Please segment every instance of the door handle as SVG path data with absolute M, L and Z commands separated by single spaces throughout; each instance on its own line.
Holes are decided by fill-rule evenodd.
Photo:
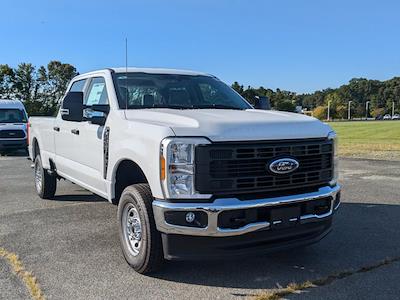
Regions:
M 54 128 L 53 126 L 53 130 L 59 132 L 60 131 L 60 127 L 55 126 Z
M 76 135 L 79 135 L 79 130 L 77 129 L 72 129 L 71 132 L 72 133 Z

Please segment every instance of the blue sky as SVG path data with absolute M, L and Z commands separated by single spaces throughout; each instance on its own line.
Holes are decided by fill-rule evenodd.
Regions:
M 75 65 L 80 73 L 100 68 L 124 65 L 125 37 L 129 40 L 129 66 L 165 67 L 191 69 L 212 73 L 229 84 L 236 80 L 245 85 L 260 86 L 285 89 L 300 92 L 311 92 L 318 89 L 339 86 L 354 77 L 364 77 L 383 80 L 400 75 L 400 1 L 290 0 L 201 0 L 115 0 L 111 1 L 73 0 L 31 0 L 2 1 L 1 7 L 0 32 L 1 36 L 0 63 L 15 66 L 21 62 L 32 62 L 36 67 L 55 59 Z

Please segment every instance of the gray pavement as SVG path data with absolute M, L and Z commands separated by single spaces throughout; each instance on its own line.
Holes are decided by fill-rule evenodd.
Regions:
M 0 258 L 0 299 L 25 299 L 29 298 L 29 293 L 25 286 L 22 283 L 16 274 L 12 272 L 11 266 L 5 260 Z
M 59 182 L 56 200 L 41 200 L 36 196 L 33 185 L 33 176 L 29 161 L 22 157 L 0 157 L 0 246 L 18 254 L 27 269 L 35 274 L 46 297 L 53 299 L 241 299 L 280 285 L 284 286 L 293 281 L 299 282 L 322 277 L 345 270 L 357 269 L 389 257 L 400 257 L 400 162 L 392 162 L 346 159 L 341 160 L 341 181 L 343 185 L 343 203 L 335 219 L 333 232 L 318 244 L 303 249 L 245 259 L 211 262 L 177 262 L 167 263 L 164 269 L 151 277 L 137 274 L 126 264 L 119 248 L 116 207 L 73 184 L 63 181 Z M 288 298 L 325 299 L 393 299 L 393 295 L 400 295 L 400 286 L 397 282 L 400 277 L 399 263 L 392 264 L 367 272 L 359 273 L 298 295 L 292 295 Z M 10 299 L 10 287 L 17 282 L 0 257 L 0 299 Z M 13 299 L 24 299 L 23 288 L 19 287 L 15 292 Z

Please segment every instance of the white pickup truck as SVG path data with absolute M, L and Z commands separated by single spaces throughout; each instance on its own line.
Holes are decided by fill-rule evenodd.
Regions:
M 336 135 L 329 126 L 313 118 L 299 114 L 255 109 L 237 93 L 214 76 L 198 72 L 174 70 L 129 68 L 125 69 L 106 69 L 79 75 L 71 81 L 56 118 L 30 118 L 30 156 L 34 163 L 35 186 L 40 198 L 51 198 L 55 195 L 57 179 L 67 179 L 118 205 L 118 220 L 121 245 L 126 260 L 137 272 L 147 273 L 158 269 L 164 260 L 193 259 L 208 259 L 269 252 L 306 245 L 320 240 L 331 231 L 332 217 L 340 203 L 340 187 L 337 182 Z

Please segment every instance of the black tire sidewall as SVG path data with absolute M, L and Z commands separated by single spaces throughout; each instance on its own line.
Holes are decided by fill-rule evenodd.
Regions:
M 40 197 L 43 198 L 44 193 L 45 179 L 44 175 L 45 177 L 43 166 L 41 160 L 40 155 L 37 155 L 35 159 L 35 164 L 34 173 L 35 171 L 34 179 L 35 189 Z M 41 171 L 41 179 L 42 183 L 41 185 L 41 189 L 42 190 L 38 191 L 36 181 L 36 173 L 38 166 L 40 167 Z
M 56 176 L 48 174 L 46 170 L 44 169 L 40 155 L 37 155 L 35 159 L 34 179 L 35 189 L 40 198 L 45 199 L 50 199 L 54 197 L 56 190 L 57 185 L 56 180 Z M 41 178 L 42 182 L 40 191 L 37 190 L 36 181 L 36 171 L 39 166 L 41 170 Z
M 148 259 L 150 248 L 150 241 L 151 237 L 149 233 L 149 218 L 146 207 L 143 202 L 144 200 L 140 195 L 140 194 L 128 188 L 122 195 L 119 203 L 118 210 L 119 232 L 122 250 L 125 258 L 129 265 L 131 265 L 135 270 L 140 271 L 146 264 Z M 128 243 L 125 238 L 122 226 L 126 225 L 121 223 L 123 223 L 123 215 L 125 207 L 132 203 L 138 212 L 140 219 L 142 227 L 142 235 L 141 246 L 139 252 L 136 256 L 130 253 Z

